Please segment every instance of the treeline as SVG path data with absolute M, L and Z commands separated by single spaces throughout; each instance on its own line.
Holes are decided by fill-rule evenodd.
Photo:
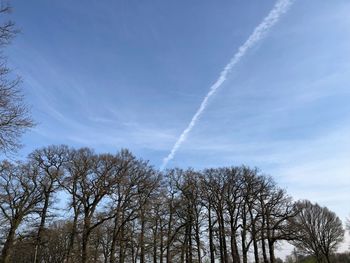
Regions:
M 66 146 L 50 146 L 33 151 L 24 162 L 2 161 L 0 165 L 0 211 L 1 263 L 42 262 L 53 263 L 57 262 L 81 263 L 92 262 L 117 263 L 138 262 L 171 263 L 186 262 L 191 263 L 220 262 L 225 263 L 276 262 L 275 249 L 279 241 L 291 241 L 300 251 L 317 256 L 318 262 L 330 262 L 330 255 L 334 252 L 344 233 L 339 217 L 327 209 L 306 201 L 293 202 L 291 197 L 269 177 L 262 174 L 257 170 L 245 166 L 208 169 L 202 171 L 175 169 L 160 172 L 143 160 L 138 159 L 127 150 L 122 150 L 116 154 L 97 154 L 89 148 L 73 149 Z M 314 237 L 309 235 L 310 231 L 317 232 Z
M 291 255 L 288 255 L 285 262 L 288 263 L 317 263 L 317 259 L 313 256 L 309 255 L 304 255 L 300 254 L 296 251 L 293 251 Z M 335 253 L 332 255 L 331 256 L 331 262 L 338 263 L 349 263 L 350 261 L 350 253 L 348 252 L 345 252 L 341 253 Z

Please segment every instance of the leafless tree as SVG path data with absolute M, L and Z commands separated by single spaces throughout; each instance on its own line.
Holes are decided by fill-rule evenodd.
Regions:
M 291 240 L 293 237 L 293 229 L 290 228 L 288 223 L 290 219 L 294 218 L 296 214 L 293 203 L 291 199 L 284 190 L 277 187 L 271 178 L 263 178 L 263 187 L 267 190 L 265 191 L 261 190 L 259 195 L 260 197 L 260 209 L 262 209 L 262 239 L 263 258 L 266 263 L 266 256 L 265 239 L 267 242 L 269 253 L 270 262 L 273 263 L 276 261 L 274 248 L 277 242 L 283 240 Z
M 322 207 L 317 204 L 313 204 L 309 201 L 305 200 L 297 203 L 296 208 L 298 212 L 297 216 L 293 218 L 291 227 L 297 230 L 294 239 L 293 244 L 300 250 L 308 254 L 313 254 L 319 263 L 325 262 L 329 263 L 331 262 L 330 257 L 332 253 L 334 253 L 340 243 L 343 239 L 344 231 L 341 220 L 333 212 L 329 211 L 326 207 Z
M 40 253 L 40 248 L 42 244 L 42 236 L 45 229 L 45 225 L 49 214 L 50 205 L 51 205 L 54 193 L 58 191 L 60 178 L 63 176 L 63 166 L 68 160 L 68 147 L 63 145 L 60 146 L 51 146 L 47 147 L 37 150 L 30 154 L 29 159 L 31 161 L 32 165 L 36 167 L 39 173 L 38 179 L 38 183 L 43 194 L 43 199 L 42 206 L 39 212 L 40 218 L 40 222 L 37 233 L 36 238 L 35 250 L 34 257 L 34 263 L 40 263 L 40 258 L 38 255 L 38 250 Z
M 165 184 L 167 195 L 165 199 L 165 203 L 167 207 L 167 216 L 165 217 L 166 223 L 166 263 L 172 263 L 175 256 L 178 251 L 175 250 L 177 238 L 180 232 L 185 226 L 185 225 L 181 223 L 177 220 L 177 216 L 181 207 L 180 203 L 179 196 L 178 188 L 176 187 L 178 178 L 181 171 L 180 169 L 170 169 L 165 172 L 164 180 L 165 178 Z
M 17 149 L 20 145 L 19 139 L 26 130 L 34 125 L 34 123 L 30 115 L 28 108 L 24 102 L 22 93 L 19 86 L 21 80 L 17 77 L 11 77 L 10 70 L 7 66 L 6 59 L 3 53 L 3 48 L 9 44 L 18 31 L 12 21 L 4 21 L 0 26 L 0 152 L 11 152 Z M 1 0 L 0 13 L 0 17 L 2 18 L 11 11 L 10 7 Z
M 119 262 L 124 262 L 128 247 L 131 247 L 130 243 L 134 244 L 131 246 L 137 246 L 137 250 L 128 252 L 141 262 L 146 262 L 146 247 L 150 247 L 150 240 L 146 237 L 150 234 L 149 227 L 151 207 L 151 201 L 155 194 L 159 186 L 159 178 L 155 170 L 144 161 L 136 159 L 129 151 L 123 150 L 120 155 L 120 158 L 122 166 L 118 174 L 116 183 L 113 189 L 112 198 L 113 205 L 112 212 L 114 223 L 112 231 L 112 236 L 110 260 L 111 263 L 116 262 L 116 255 L 117 247 L 119 250 Z M 133 232 L 133 236 L 129 236 L 129 241 L 125 239 L 127 228 L 135 226 L 134 220 L 137 220 L 138 229 Z
M 83 222 L 82 229 L 82 238 L 81 259 L 82 263 L 88 262 L 88 246 L 89 238 L 93 230 L 104 222 L 112 218 L 111 215 L 102 210 L 100 214 L 98 210 L 110 193 L 115 183 L 115 173 L 118 168 L 117 164 L 119 160 L 113 156 L 108 154 L 104 154 L 98 155 L 94 154 L 92 150 L 88 149 L 79 149 L 73 156 L 74 160 L 74 165 L 78 165 L 72 170 L 78 173 L 73 175 L 73 177 L 77 176 L 77 189 L 73 193 L 81 205 L 82 218 Z
M 279 188 L 272 178 L 261 174 L 259 170 L 244 166 L 207 169 L 202 171 L 175 168 L 160 173 L 145 161 L 138 159 L 128 150 L 122 150 L 116 154 L 97 154 L 89 148 L 70 149 L 66 146 L 50 146 L 32 152 L 24 163 L 2 162 L 0 172 L 0 229 L 3 235 L 2 255 L 0 263 L 20 262 L 111 263 L 147 262 L 162 263 L 199 263 L 203 262 L 244 263 L 252 259 L 256 262 L 272 263 L 281 261 L 275 257 L 275 247 L 278 242 L 284 240 L 292 242 L 300 249 L 317 254 L 318 260 L 330 262 L 332 253 L 341 239 L 343 233 L 340 220 L 332 213 L 326 209 L 305 201 L 295 204 L 283 189 Z M 54 218 L 52 203 L 58 194 L 68 201 L 68 210 L 63 214 L 55 213 L 61 218 Z M 304 245 L 305 240 L 317 240 L 310 249 Z M 313 238 L 306 239 L 310 233 L 314 234 Z
M 225 177 L 227 182 L 225 187 L 226 191 L 225 197 L 228 214 L 228 218 L 230 229 L 230 240 L 232 263 L 240 263 L 240 258 L 237 239 L 239 226 L 240 212 L 243 201 L 242 189 L 243 185 L 242 175 L 241 173 L 242 169 L 238 167 L 231 167 L 229 168 L 224 168 L 223 171 L 225 173 Z
M 9 261 L 11 250 L 16 236 L 16 232 L 25 219 L 26 219 L 35 212 L 37 212 L 38 206 L 42 200 L 42 193 L 37 181 L 38 175 L 38 171 L 29 165 L 23 164 L 13 164 L 5 161 L 0 164 L 0 214 L 6 224 L 7 228 L 5 232 L 5 239 L 0 258 L 0 263 L 8 263 Z
M 227 245 L 226 232 L 225 224 L 226 206 L 226 179 L 222 169 L 208 169 L 204 171 L 208 193 L 212 196 L 212 204 L 213 213 L 215 217 L 215 221 L 211 222 L 214 232 L 214 236 L 217 236 L 218 242 L 218 249 L 221 262 L 225 263 L 229 262 L 229 257 Z
M 79 217 L 81 213 L 82 204 L 81 200 L 78 196 L 80 176 L 86 173 L 89 169 L 88 163 L 86 159 L 79 157 L 82 156 L 83 158 L 83 150 L 70 150 L 68 154 L 69 161 L 65 163 L 64 167 L 65 169 L 65 173 L 63 177 L 59 178 L 59 183 L 60 187 L 66 191 L 70 199 L 68 202 L 68 210 L 73 210 L 73 218 L 70 223 L 70 227 L 71 229 L 69 235 L 68 246 L 65 257 L 65 262 L 69 263 L 72 262 L 72 253 L 75 252 L 75 258 L 78 257 L 76 249 L 75 242 L 77 238 L 78 232 L 78 223 Z
M 200 184 L 199 177 L 200 179 L 200 174 L 191 169 L 185 170 L 178 169 L 178 176 L 176 179 L 176 187 L 179 193 L 180 202 L 181 208 L 178 212 L 178 219 L 184 227 L 184 231 L 183 236 L 181 250 L 181 262 L 202 262 L 202 258 L 203 250 L 201 238 L 203 215 L 202 217 L 203 203 L 201 199 Z
M 209 249 L 208 254 L 209 252 L 210 263 L 215 263 L 215 251 L 214 234 L 215 216 L 213 215 L 213 211 L 214 197 L 212 194 L 211 189 L 211 178 L 207 175 L 210 175 L 212 171 L 207 170 L 201 175 L 200 182 L 201 196 L 203 205 L 205 210 L 204 214 L 204 218 L 207 220 L 206 227 L 207 236 L 209 243 Z

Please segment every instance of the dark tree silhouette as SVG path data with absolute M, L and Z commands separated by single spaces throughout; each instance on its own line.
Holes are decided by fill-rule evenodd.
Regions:
M 2 162 L 0 166 L 0 247 L 2 252 L 0 263 L 19 262 L 112 263 L 147 262 L 162 263 L 247 262 L 251 261 L 268 263 L 281 262 L 275 255 L 275 245 L 281 241 L 291 241 L 299 250 L 315 255 L 319 261 L 332 261 L 332 256 L 344 233 L 339 218 L 327 209 L 306 201 L 294 203 L 284 190 L 278 187 L 271 177 L 263 175 L 259 171 L 245 166 L 208 169 L 202 171 L 174 168 L 161 173 L 149 165 L 147 161 L 138 159 L 127 150 L 122 150 L 116 154 L 97 154 L 89 148 L 73 149 L 66 146 L 50 146 L 35 151 L 29 155 L 27 160 L 21 163 Z M 59 214 L 52 204 L 58 196 L 68 205 Z
M 329 263 L 331 262 L 330 258 L 332 254 L 343 239 L 344 235 L 344 231 L 341 220 L 333 212 L 329 211 L 326 207 L 322 207 L 317 204 L 313 204 L 309 201 L 305 200 L 306 201 L 301 201 L 296 204 L 296 208 L 298 213 L 292 220 L 291 227 L 296 231 L 293 243 L 299 250 L 316 257 L 317 262 L 321 263 L 325 261 Z
M 28 108 L 24 102 L 22 93 L 19 86 L 20 82 L 20 78 L 11 76 L 10 69 L 7 67 L 6 58 L 3 53 L 3 49 L 9 44 L 18 31 L 13 22 L 8 20 L 0 24 L 0 151 L 5 153 L 14 151 L 20 147 L 20 137 L 26 130 L 34 125 L 34 123 L 30 115 Z M 6 5 L 1 0 L 0 13 L 0 18 L 3 20 L 10 11 L 10 7 Z
M 0 164 L 0 218 L 5 226 L 4 242 L 0 258 L 0 263 L 8 263 L 10 259 L 10 256 L 13 245 L 16 238 L 16 232 L 26 218 L 27 219 L 37 211 L 39 205 L 43 199 L 43 195 L 37 180 L 38 176 L 38 170 L 28 164 L 12 164 L 5 161 Z

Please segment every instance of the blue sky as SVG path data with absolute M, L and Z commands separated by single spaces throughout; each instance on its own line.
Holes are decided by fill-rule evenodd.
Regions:
M 174 1 L 163 0 L 145 1 L 128 0 L 108 1 L 87 0 L 83 1 L 41 0 L 29 1 L 13 0 L 13 19 L 23 31 L 6 51 L 12 68 L 23 78 L 23 88 L 38 126 L 23 137 L 25 146 L 20 153 L 22 157 L 35 148 L 51 144 L 68 144 L 76 147 L 89 146 L 100 152 L 115 152 L 121 148 L 127 148 L 158 167 L 188 124 L 208 90 L 232 56 L 276 3 L 270 0 Z M 271 175 L 296 198 L 307 198 L 329 207 L 343 218 L 350 213 L 350 39 L 350 2 L 346 0 L 296 0 L 292 7 L 262 41 L 247 53 L 209 104 L 201 118 L 168 166 L 193 167 L 198 168 L 245 164 L 259 167 L 264 172 Z

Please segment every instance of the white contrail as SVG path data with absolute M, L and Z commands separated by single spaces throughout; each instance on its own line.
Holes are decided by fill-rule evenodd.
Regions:
M 252 48 L 258 41 L 262 39 L 267 32 L 276 24 L 281 16 L 286 13 L 291 4 L 293 0 L 278 0 L 273 8 L 260 24 L 255 28 L 253 32 L 242 46 L 240 46 L 237 52 L 230 61 L 221 72 L 219 77 L 216 81 L 212 86 L 200 105 L 199 109 L 195 113 L 186 129 L 182 133 L 174 145 L 170 152 L 168 156 L 164 158 L 161 167 L 161 171 L 165 168 L 169 161 L 173 159 L 177 151 L 181 145 L 186 139 L 189 133 L 193 128 L 207 106 L 209 100 L 217 91 L 220 88 L 227 78 L 227 76 L 231 71 L 233 67 L 237 64 L 250 48 Z

